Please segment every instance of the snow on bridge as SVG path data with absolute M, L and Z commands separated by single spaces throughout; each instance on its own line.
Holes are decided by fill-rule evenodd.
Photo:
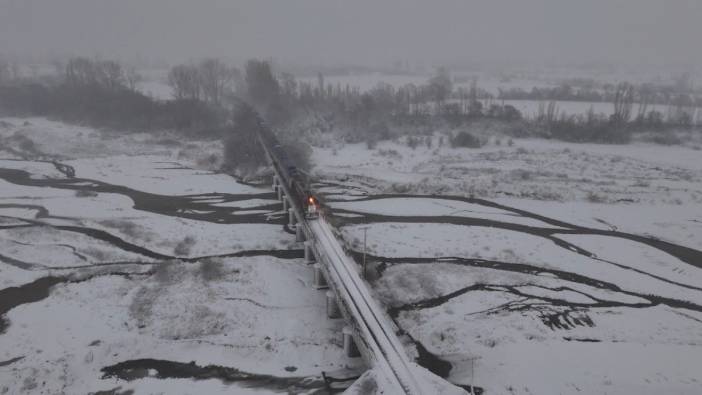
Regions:
M 423 394 L 465 394 L 464 390 L 451 384 L 410 360 L 396 333 L 397 328 L 373 298 L 368 288 L 359 273 L 359 267 L 343 248 L 334 231 L 322 214 L 314 218 L 308 218 L 301 203 L 307 196 L 298 196 L 301 189 L 293 168 L 281 151 L 281 147 L 273 137 L 260 136 L 260 141 L 275 172 L 274 187 L 289 210 L 290 226 L 295 226 L 298 241 L 305 241 L 306 257 L 317 262 L 316 269 L 323 282 L 331 288 L 335 297 L 332 303 L 336 303 L 348 325 L 348 339 L 345 339 L 345 346 L 358 350 L 371 369 L 358 380 L 374 380 L 379 393 L 416 395 Z M 360 386 L 352 385 L 348 391 L 352 394 Z

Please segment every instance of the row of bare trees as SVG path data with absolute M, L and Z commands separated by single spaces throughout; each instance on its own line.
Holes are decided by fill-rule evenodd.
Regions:
M 169 71 L 168 78 L 168 83 L 173 90 L 174 97 L 179 100 L 201 100 L 220 107 L 224 102 L 225 98 L 232 95 L 236 88 L 241 82 L 241 74 L 239 70 L 234 67 L 229 67 L 219 59 L 209 58 L 196 63 L 183 64 L 175 66 Z
M 5 83 L 18 80 L 22 77 L 22 68 L 18 60 L 10 56 L 6 56 L 0 53 L 0 83 Z M 30 65 L 31 68 L 34 65 Z
M 136 90 L 137 84 L 141 81 L 141 77 L 134 67 L 125 67 L 119 62 L 112 60 L 98 60 L 81 57 L 76 57 L 68 60 L 64 67 L 64 79 L 67 84 L 74 86 L 81 86 L 98 87 L 110 90 L 115 90 L 125 88 L 131 90 Z
M 19 67 L 18 63 L 14 62 L 10 62 L 0 57 L 0 84 L 8 81 L 13 80 L 18 78 L 20 74 Z

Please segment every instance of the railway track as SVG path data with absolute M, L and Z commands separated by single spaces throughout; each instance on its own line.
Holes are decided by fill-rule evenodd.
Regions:
M 358 335 L 357 344 L 361 345 L 362 353 L 371 366 L 378 371 L 386 382 L 384 387 L 394 388 L 396 393 L 415 394 L 431 393 L 417 379 L 415 372 L 419 367 L 408 359 L 403 347 L 395 333 L 395 329 L 373 298 L 358 272 L 356 263 L 346 254 L 325 220 L 320 218 L 307 222 L 315 241 L 314 245 L 324 266 L 327 282 L 337 295 L 337 300 L 340 300 L 353 328 Z
M 331 226 L 325 219 L 323 213 L 310 219 L 304 207 L 306 201 L 312 196 L 305 182 L 289 159 L 274 135 L 262 125 L 259 131 L 259 140 L 276 175 L 283 199 L 288 199 L 291 219 L 295 218 L 296 222 L 295 226 L 307 242 L 307 246 L 319 264 L 328 285 L 335 294 L 339 308 L 348 325 L 352 330 L 354 340 L 367 365 L 375 372 L 375 378 L 379 393 L 416 395 L 423 394 L 462 394 L 467 392 L 447 382 L 410 360 L 397 334 L 397 328 L 375 300 L 359 273 L 359 268 L 353 259 L 347 254 Z M 311 196 L 299 196 L 304 193 Z

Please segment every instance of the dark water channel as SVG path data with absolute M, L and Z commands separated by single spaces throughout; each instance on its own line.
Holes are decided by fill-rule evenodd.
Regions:
M 321 376 L 303 377 L 283 377 L 245 372 L 235 368 L 216 365 L 199 366 L 193 362 L 187 363 L 156 359 L 138 359 L 123 362 L 102 368 L 103 378 L 117 378 L 128 381 L 150 377 L 162 379 L 185 378 L 197 380 L 217 379 L 227 384 L 235 384 L 248 388 L 258 388 L 279 393 L 295 394 L 302 393 L 324 394 L 328 393 L 328 380 Z M 236 389 L 232 389 L 232 393 L 236 393 Z

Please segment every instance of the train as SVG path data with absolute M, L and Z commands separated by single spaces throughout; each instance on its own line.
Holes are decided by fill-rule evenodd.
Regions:
M 277 173 L 280 177 L 280 182 L 285 184 L 290 195 L 289 198 L 296 203 L 297 207 L 303 210 L 306 217 L 310 219 L 317 218 L 321 212 L 321 202 L 317 196 L 315 196 L 310 187 L 309 178 L 305 172 L 298 168 L 291 159 L 278 139 L 272 131 L 262 123 L 259 128 L 259 134 L 262 144 L 267 147 Z

